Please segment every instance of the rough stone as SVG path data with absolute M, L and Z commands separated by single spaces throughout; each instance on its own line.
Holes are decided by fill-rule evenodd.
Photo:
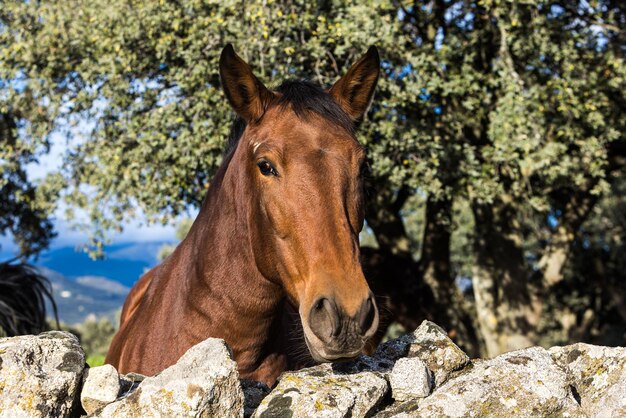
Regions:
M 402 358 L 397 360 L 389 376 L 389 381 L 391 388 L 393 399 L 397 401 L 406 401 L 418 398 L 425 398 L 430 394 L 431 388 L 431 375 L 425 363 L 420 358 Z
M 427 321 L 423 321 L 421 325 L 413 332 L 415 342 L 409 346 L 407 357 L 417 357 L 423 360 L 429 369 L 433 372 L 436 386 L 439 386 L 447 380 L 452 372 L 462 369 L 469 361 L 469 357 L 449 338 L 444 330 L 433 322 Z
M 432 322 L 425 320 L 415 331 L 380 345 L 373 357 L 393 361 L 405 357 L 415 357 L 420 358 L 434 375 L 435 386 L 440 386 L 448 379 L 453 372 L 461 369 L 469 363 L 469 357 L 450 339 L 442 328 Z
M 507 353 L 490 360 L 478 361 L 434 391 L 432 395 L 420 402 L 417 416 L 482 417 L 552 417 L 559 416 L 580 417 L 584 416 L 570 389 L 568 377 L 565 372 L 552 358 L 547 350 L 539 347 L 525 349 Z
M 119 374 L 113 366 L 109 365 L 102 366 L 86 369 L 83 376 L 83 385 L 80 397 L 81 403 L 87 414 L 91 414 L 116 400 L 120 392 L 121 387 Z
M 373 359 L 363 356 L 358 361 L 336 365 L 324 364 L 294 372 L 289 372 L 282 375 L 276 388 L 263 400 L 253 416 L 261 418 L 276 417 L 309 417 L 313 416 L 328 417 L 358 417 L 367 416 L 372 413 L 388 392 L 388 384 L 382 373 L 373 369 L 377 364 Z
M 603 347 L 579 343 L 563 347 L 554 347 L 549 350 L 556 362 L 566 369 L 584 412 L 588 417 L 611 417 L 626 416 L 626 347 Z
M 95 417 L 219 416 L 290 417 L 424 417 L 439 416 L 462 417 L 607 417 L 626 416 L 626 348 L 594 346 L 580 343 L 548 350 L 536 347 L 504 354 L 493 359 L 468 362 L 467 356 L 435 324 L 425 321 L 416 331 L 381 345 L 373 357 L 362 356 L 351 362 L 323 365 L 283 374 L 273 392 L 261 382 L 239 381 L 236 365 L 227 346 L 222 340 L 210 339 L 192 348 L 173 366 L 153 377 L 131 374 L 120 376 L 112 366 L 104 366 L 85 370 L 85 356 L 75 336 L 62 332 L 0 339 L 0 417 L 59 417 L 78 416 L 81 401 L 86 412 Z
M 375 418 L 404 418 L 419 417 L 419 404 L 421 400 L 415 399 L 404 402 L 397 402 L 383 410 L 374 415 Z
M 223 340 L 210 338 L 188 350 L 177 363 L 155 376 L 145 378 L 131 394 L 105 407 L 92 416 L 101 417 L 124 417 L 128 418 L 154 416 L 162 416 L 239 417 L 243 415 L 244 399 L 236 364 L 232 359 L 230 351 Z
M 74 402 L 80 387 L 82 373 L 85 366 L 85 356 L 76 336 L 66 332 L 52 331 L 33 336 L 31 335 L 0 339 L 0 417 L 66 417 L 71 415 L 77 406 Z

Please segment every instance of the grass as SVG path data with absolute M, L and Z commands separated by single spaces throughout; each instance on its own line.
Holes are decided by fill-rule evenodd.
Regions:
M 103 355 L 89 355 L 86 360 L 87 364 L 91 367 L 95 367 L 104 365 L 105 360 L 105 356 Z

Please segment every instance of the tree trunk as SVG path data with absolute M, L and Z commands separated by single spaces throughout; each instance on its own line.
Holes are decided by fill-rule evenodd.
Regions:
M 475 251 L 475 263 L 473 269 L 473 285 L 479 326 L 486 345 L 487 355 L 494 356 L 509 351 L 534 345 L 537 340 L 536 328 L 539 320 L 541 306 L 536 291 L 529 279 L 531 275 L 526 265 L 521 245 L 523 237 L 513 227 L 512 222 L 516 214 L 510 205 L 500 202 L 494 205 L 478 204 L 473 205 L 476 226 Z
M 419 264 L 413 259 L 410 249 L 410 242 L 400 212 L 410 193 L 408 189 L 402 189 L 394 193 L 387 185 L 383 184 L 378 187 L 374 185 L 369 189 L 371 198 L 367 209 L 366 218 L 375 235 L 379 248 L 364 247 L 361 251 L 364 271 L 370 285 L 377 298 L 381 312 L 381 320 L 380 333 L 384 335 L 385 330 L 391 322 L 396 321 L 409 330 L 415 329 L 423 319 L 436 319 L 435 299 L 431 290 L 423 281 L 419 274 Z
M 450 248 L 452 212 L 452 202 L 448 199 L 436 200 L 430 196 L 426 204 L 425 223 L 420 262 L 420 268 L 423 279 L 433 290 L 436 299 L 440 304 L 451 305 L 454 285 L 454 279 L 452 275 L 450 260 Z
M 471 304 L 466 301 L 455 282 L 455 276 L 451 266 L 451 238 L 452 216 L 452 201 L 448 199 L 436 199 L 429 197 L 426 205 L 425 224 L 420 262 L 420 274 L 424 281 L 432 289 L 437 307 L 438 317 L 437 319 L 441 325 L 447 328 L 452 336 L 456 336 L 457 340 L 465 351 L 476 356 L 480 353 L 480 340 L 476 332 L 476 327 L 473 319 L 475 313 Z
M 406 201 L 410 195 L 410 191 L 406 188 L 401 189 L 396 193 L 383 185 L 380 187 L 373 187 L 370 191 L 371 200 L 368 206 L 366 216 L 368 224 L 373 230 L 380 249 L 384 252 L 399 255 L 403 257 L 410 257 L 410 243 L 400 212 Z
M 395 320 L 409 330 L 413 330 L 425 319 L 436 321 L 449 331 L 454 338 L 471 354 L 478 354 L 479 341 L 471 314 L 462 308 L 463 297 L 456 287 L 450 262 L 450 225 L 452 205 L 451 201 L 429 199 L 426 206 L 426 222 L 423 239 L 421 257 L 419 263 L 414 260 L 410 250 L 410 240 L 406 232 L 400 212 L 410 194 L 408 190 L 404 189 L 394 193 L 384 188 L 372 194 L 377 197 L 369 204 L 367 218 L 368 224 L 375 233 L 379 248 L 362 248 L 364 270 L 373 291 L 377 296 L 382 312 L 381 330 L 382 335 L 389 324 Z
M 541 258 L 538 263 L 539 271 L 542 275 L 542 285 L 546 290 L 559 283 L 563 278 L 563 269 L 570 255 L 572 246 L 575 236 L 583 222 L 586 220 L 594 206 L 598 200 L 598 196 L 592 194 L 586 190 L 576 192 L 567 190 L 569 191 L 561 191 L 560 196 L 553 196 L 554 201 L 561 207 L 562 214 L 558 221 L 558 225 L 554 231 L 550 234 L 550 239 L 548 244 L 544 250 Z

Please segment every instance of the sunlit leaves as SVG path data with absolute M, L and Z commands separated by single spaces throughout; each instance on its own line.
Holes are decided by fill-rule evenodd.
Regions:
M 383 0 L 367 2 L 269 1 L 166 1 L 74 0 L 62 2 L 5 2 L 0 13 L 0 79 L 7 84 L 0 96 L 0 109 L 10 107 L 24 126 L 18 147 L 27 147 L 30 154 L 45 152 L 52 129 L 68 130 L 73 138 L 62 175 L 69 188 L 56 188 L 70 203 L 85 209 L 97 228 L 116 228 L 138 208 L 152 221 L 167 222 L 190 207 L 198 207 L 220 162 L 232 115 L 220 87 L 217 68 L 218 53 L 226 43 L 233 43 L 239 54 L 249 62 L 260 79 L 271 86 L 289 77 L 306 78 L 328 87 L 371 45 L 376 44 L 381 51 L 383 72 L 372 107 L 357 136 L 368 150 L 374 184 L 394 190 L 404 185 L 427 194 L 489 202 L 504 192 L 542 212 L 550 210 L 550 192 L 564 184 L 606 192 L 607 146 L 621 138 L 626 128 L 619 101 L 623 102 L 626 71 L 621 50 L 611 44 L 611 16 L 593 10 L 588 17 L 605 25 L 596 27 L 569 12 L 553 10 L 548 2 L 435 2 L 416 10 L 408 4 Z M 68 125 L 83 127 L 80 139 Z M 441 3 L 447 9 L 441 13 L 434 7 Z

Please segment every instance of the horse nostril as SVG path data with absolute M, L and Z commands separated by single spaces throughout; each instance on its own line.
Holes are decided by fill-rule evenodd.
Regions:
M 360 311 L 359 316 L 359 324 L 363 335 L 367 334 L 371 329 L 375 321 L 377 313 L 376 310 L 375 303 L 372 296 L 369 296 L 363 304 Z
M 320 310 L 324 309 L 325 302 L 327 302 L 328 301 L 324 298 L 320 298 L 315 305 L 315 309 L 319 311 Z
M 311 329 L 321 341 L 328 342 L 332 337 L 336 337 L 339 333 L 341 329 L 341 325 L 339 315 L 335 304 L 330 300 L 326 298 L 321 298 L 315 303 L 314 303 L 309 315 L 309 325 Z

